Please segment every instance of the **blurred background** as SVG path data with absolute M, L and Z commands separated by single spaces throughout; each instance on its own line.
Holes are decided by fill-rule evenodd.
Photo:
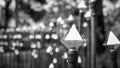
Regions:
M 86 68 L 87 62 L 87 57 L 88 53 L 87 46 L 90 46 L 87 42 L 89 37 L 89 18 L 82 18 L 77 7 L 80 4 L 78 3 L 82 0 L 0 0 L 0 68 L 68 68 L 68 63 L 67 59 L 68 57 L 67 53 L 68 49 L 61 43 L 61 41 L 66 34 L 70 28 L 72 24 L 76 24 L 78 30 L 85 41 L 84 46 L 80 47 L 78 53 L 79 51 L 78 63 L 77 67 L 80 68 Z M 96 27 L 96 53 L 97 51 L 96 58 L 96 68 L 113 68 L 113 63 L 111 60 L 111 56 L 109 50 L 105 47 L 103 45 L 105 39 L 108 35 L 109 31 L 113 31 L 118 38 L 119 40 L 120 38 L 120 0 L 97 0 L 95 6 L 96 4 L 96 11 L 95 9 L 97 21 L 95 25 Z M 83 0 L 87 6 L 87 10 L 89 10 L 89 0 Z M 119 51 L 118 49 L 118 68 L 120 68 L 120 64 Z

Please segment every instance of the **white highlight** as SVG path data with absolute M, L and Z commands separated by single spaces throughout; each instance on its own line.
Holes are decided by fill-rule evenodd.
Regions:
M 52 62 L 49 66 L 49 68 L 54 68 L 54 64 Z
M 58 17 L 57 22 L 59 24 L 64 24 L 64 19 L 63 21 L 62 17 Z
M 46 34 L 45 37 L 45 39 L 50 39 L 50 35 L 48 34 Z
M 50 46 L 48 46 L 47 50 L 46 48 L 46 53 L 48 53 L 52 52 L 52 49 L 54 49 Z
M 53 58 L 53 63 L 56 64 L 57 63 L 57 59 L 55 58 Z
M 68 55 L 65 51 L 62 57 L 63 59 L 67 59 L 68 57 Z
M 71 15 L 68 15 L 70 16 L 66 19 L 69 21 L 73 21 L 74 19 L 75 18 Z
M 78 63 L 82 63 L 82 60 L 80 56 L 78 58 Z

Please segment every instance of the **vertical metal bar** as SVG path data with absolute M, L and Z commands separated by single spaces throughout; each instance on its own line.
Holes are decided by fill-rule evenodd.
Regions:
M 12 52 L 8 53 L 9 55 L 9 60 L 8 58 L 9 62 L 9 67 L 11 68 L 11 64 L 10 59 L 11 61 L 11 54 L 10 56 L 11 53 Z
M 7 63 L 6 65 L 7 61 L 6 63 L 7 57 L 5 52 L 4 56 L 5 62 L 4 63 L 4 67 L 7 67 Z
M 88 23 L 87 32 L 87 53 L 86 64 L 86 68 L 91 68 L 90 61 L 91 61 L 90 57 L 91 59 L 91 55 L 90 52 L 91 54 L 91 50 L 90 46 L 91 48 L 90 43 L 90 33 L 91 35 L 90 31 L 91 27 L 90 29 L 91 25 L 90 27 L 90 20 L 88 20 L 87 23 Z
M 13 51 L 12 56 L 12 60 L 13 64 L 12 62 L 13 68 L 15 68 L 15 64 L 16 66 L 15 61 L 15 55 Z
M 6 61 L 7 67 L 11 67 L 9 65 L 10 54 L 9 56 L 10 53 L 6 53 L 7 59 L 6 57 L 7 63 Z
M 13 62 L 14 68 L 16 68 L 17 63 L 16 58 L 15 52 L 13 55 L 14 64 Z
M 68 65 L 67 58 L 64 58 L 64 53 L 63 51 L 62 58 L 62 68 L 68 68 Z
M 5 52 L 3 55 L 3 67 L 5 67 Z
M 62 58 L 62 68 L 65 68 L 65 59 Z
M 113 68 L 118 68 L 117 61 L 117 51 L 113 51 L 111 54 L 111 58 L 113 62 Z
M 3 62 L 3 56 L 4 55 L 0 54 L 1 58 L 0 56 L 0 61 L 1 65 L 0 68 L 2 68 Z
M 91 26 L 91 68 L 95 68 L 95 64 L 96 66 L 95 61 L 95 57 L 96 59 L 95 54 L 95 28 L 93 27 L 95 27 L 94 23 L 93 19 L 94 21 L 94 17 L 92 17 Z
M 27 51 L 23 51 L 23 54 L 24 58 L 26 61 L 25 60 L 23 66 L 24 64 L 24 68 L 30 68 L 28 67 L 28 63 L 29 55 L 28 57 L 29 52 Z M 26 53 L 25 54 L 25 52 L 26 52 Z
M 13 63 L 12 54 L 14 52 L 11 52 L 10 57 L 10 62 L 11 68 L 14 68 L 12 64 Z
M 9 10 L 9 6 L 11 2 L 11 0 L 5 0 L 6 4 L 5 11 L 6 16 L 5 19 L 5 26 L 4 27 L 6 31 L 8 24 L 9 17 L 10 19 L 9 12 L 10 14 Z
M 2 65 L 2 58 L 0 53 L 0 68 L 3 68 L 1 67 Z
M 78 30 L 81 34 L 82 30 L 82 26 L 84 19 L 84 13 L 81 9 L 81 11 L 79 11 L 80 18 L 80 22 L 78 22 Z
M 25 68 L 24 62 L 25 63 L 26 62 L 25 59 L 26 61 L 24 54 L 22 50 L 21 53 L 22 60 L 25 60 L 21 62 L 23 63 L 21 63 L 22 67 L 20 68 Z M 26 63 L 26 65 L 27 65 L 27 64 Z
M 11 55 L 12 53 L 10 51 L 9 55 L 10 54 L 9 58 L 10 56 L 9 60 L 10 68 L 12 68 L 11 58 L 12 60 Z
M 77 65 L 78 53 L 76 50 L 76 49 L 71 48 L 70 50 L 69 48 L 68 57 L 68 68 L 77 68 Z
M 31 68 L 34 68 L 34 60 L 32 55 L 31 58 Z M 32 51 L 31 52 L 32 54 Z
M 29 67 L 28 63 L 29 55 L 28 57 L 29 51 L 23 51 L 23 55 L 25 60 L 26 60 L 24 64 L 23 63 L 24 67 L 25 68 L 29 68 L 28 65 Z M 25 52 L 26 52 L 26 53 L 25 54 Z M 26 63 L 27 63 L 27 64 L 26 65 Z
M 11 68 L 11 61 L 10 63 L 11 57 L 10 58 L 11 54 L 10 56 L 11 52 L 7 54 L 9 54 L 9 68 Z
M 31 61 L 31 60 L 30 56 L 31 58 L 30 52 L 29 50 L 27 55 L 28 59 L 27 57 L 28 66 L 26 67 L 30 68 L 31 67 L 31 63 L 30 65 Z
M 95 39 L 95 25 L 96 19 L 95 15 L 96 17 L 95 8 L 95 3 L 96 1 L 95 0 L 91 0 L 90 3 L 90 9 L 92 13 L 91 18 L 91 34 L 89 35 L 91 35 L 90 39 L 91 43 L 91 68 L 96 68 L 96 50 L 95 52 L 96 47 L 95 42 L 96 44 Z

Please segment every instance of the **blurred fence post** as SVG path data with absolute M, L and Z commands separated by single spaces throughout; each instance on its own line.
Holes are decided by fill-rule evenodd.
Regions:
M 91 26 L 90 24 L 91 28 L 90 26 L 91 30 L 90 34 L 91 32 L 90 37 L 91 51 L 91 68 L 96 68 L 96 42 L 95 38 L 96 34 L 95 36 L 95 31 L 96 27 L 95 29 L 96 24 L 95 26 L 96 22 L 96 17 L 95 6 L 96 0 L 90 0 L 90 4 L 91 16 Z
M 68 62 L 68 68 L 77 68 L 77 65 L 78 53 L 75 49 L 69 49 L 68 56 L 68 60 L 69 64 Z

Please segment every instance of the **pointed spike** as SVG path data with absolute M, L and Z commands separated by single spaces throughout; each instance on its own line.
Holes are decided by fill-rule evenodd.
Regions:
M 54 64 L 52 62 L 49 66 L 49 68 L 54 68 Z
M 54 27 L 54 23 L 52 22 L 50 22 L 49 25 L 50 27 Z
M 78 63 L 82 63 L 82 60 L 80 56 L 78 58 Z
M 68 57 L 68 55 L 65 51 L 62 57 L 63 59 L 67 59 Z
M 84 17 L 89 18 L 91 17 L 91 11 L 89 11 L 91 10 L 87 11 L 85 15 L 84 16 Z
M 118 39 L 112 31 L 110 31 L 108 38 L 105 42 L 104 45 L 120 45 L 120 41 Z
M 81 36 L 76 28 L 75 24 L 74 26 L 73 24 L 65 39 L 63 40 L 78 40 L 83 41 L 82 37 Z
M 55 58 L 53 58 L 53 63 L 56 64 L 57 63 L 57 59 Z
M 59 52 L 59 48 L 57 46 L 55 49 L 56 54 L 57 53 Z
M 73 15 L 69 15 L 67 19 L 67 21 L 74 21 L 74 19 Z
M 57 23 L 64 24 L 64 19 L 63 21 L 62 17 L 58 17 L 57 22 Z
M 77 7 L 80 9 L 86 9 L 87 7 L 84 1 L 80 1 L 80 2 Z

